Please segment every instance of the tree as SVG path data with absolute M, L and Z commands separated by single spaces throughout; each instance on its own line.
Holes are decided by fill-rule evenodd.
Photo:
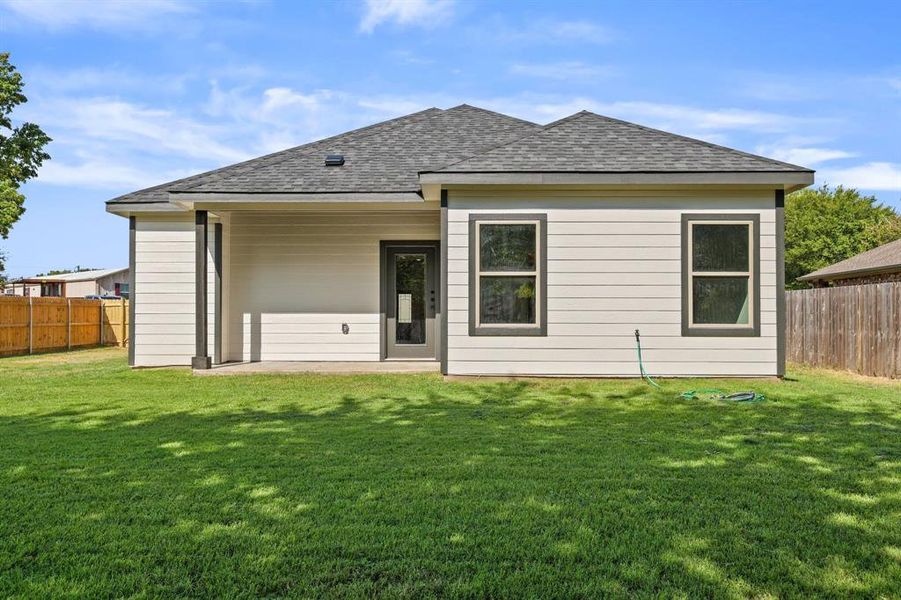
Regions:
M 806 288 L 804 283 L 796 282 L 796 278 L 901 237 L 901 217 L 893 208 L 878 203 L 875 197 L 861 195 L 857 190 L 840 186 L 832 189 L 825 185 L 819 188 L 802 190 L 791 194 L 786 198 L 785 215 L 785 260 L 786 288 Z
M 99 269 L 91 267 L 83 267 L 78 265 L 72 269 L 67 268 L 61 269 L 54 269 L 50 270 L 45 273 L 39 273 L 34 276 L 36 277 L 47 277 L 57 275 L 75 273 L 79 273 L 88 271 L 99 270 Z
M 50 156 L 43 149 L 51 140 L 38 125 L 26 122 L 14 128 L 11 116 L 13 109 L 28 101 L 22 92 L 24 83 L 21 76 L 9 61 L 9 53 L 0 53 L 0 236 L 6 240 L 14 223 L 18 221 L 24 211 L 25 198 L 19 191 L 19 187 L 26 181 L 36 176 L 39 168 Z

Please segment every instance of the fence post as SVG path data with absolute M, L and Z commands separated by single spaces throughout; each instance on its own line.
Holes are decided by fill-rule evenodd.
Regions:
M 127 342 L 126 341 L 127 332 L 126 325 L 127 310 L 126 306 L 126 302 L 124 298 L 120 298 L 121 308 L 121 334 L 118 340 L 118 345 L 121 347 L 125 347 Z
M 28 306 L 29 304 L 28 315 L 28 353 L 29 355 L 33 353 L 33 297 L 29 295 L 29 299 Z
M 67 350 L 71 350 L 72 338 L 72 319 L 71 302 L 71 298 L 66 298 L 66 305 L 67 309 L 66 313 L 67 319 Z
M 104 345 L 105 331 L 105 324 L 104 320 L 105 314 L 105 310 L 104 301 L 102 300 L 98 300 L 99 304 L 99 343 L 102 347 Z

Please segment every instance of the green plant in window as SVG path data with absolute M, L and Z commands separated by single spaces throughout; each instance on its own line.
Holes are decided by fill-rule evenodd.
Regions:
M 521 284 L 516 291 L 517 298 L 524 299 L 530 299 L 534 297 L 534 285 L 530 282 Z

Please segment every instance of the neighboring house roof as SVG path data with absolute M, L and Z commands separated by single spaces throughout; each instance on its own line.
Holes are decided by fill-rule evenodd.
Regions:
M 798 278 L 800 281 L 831 280 L 857 277 L 876 273 L 901 272 L 901 239 L 900 239 L 862 253 Z
M 105 269 L 84 271 L 69 273 L 24 278 L 19 282 L 72 282 L 96 280 L 111 275 L 123 272 L 128 271 L 128 267 L 122 267 L 124 268 Z
M 421 192 L 420 173 L 527 172 L 608 173 L 812 173 L 805 168 L 583 111 L 545 126 L 464 104 L 450 109 L 430 109 L 251 160 L 127 194 L 111 200 L 108 204 L 160 204 L 169 202 L 170 197 L 202 193 L 219 194 L 339 194 L 392 193 L 417 194 Z M 329 167 L 324 164 L 326 154 L 343 154 L 345 161 L 342 167 Z

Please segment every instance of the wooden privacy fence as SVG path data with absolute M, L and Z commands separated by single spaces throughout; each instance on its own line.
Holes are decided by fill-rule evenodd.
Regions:
M 854 371 L 864 375 L 901 378 L 901 282 L 882 283 L 791 291 L 786 293 L 786 353 L 789 361 L 821 367 Z
M 0 355 L 16 355 L 101 345 L 126 345 L 128 338 L 128 300 L 94 300 L 69 298 L 0 296 Z

